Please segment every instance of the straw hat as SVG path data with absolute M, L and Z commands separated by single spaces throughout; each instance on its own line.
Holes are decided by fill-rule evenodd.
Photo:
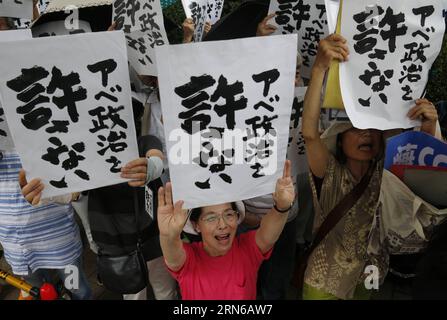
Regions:
M 337 149 L 337 138 L 338 134 L 342 133 L 349 130 L 354 127 L 350 121 L 338 121 L 331 124 L 328 129 L 327 128 L 321 136 L 321 138 L 323 142 L 327 147 L 330 152 L 334 155 L 336 155 Z
M 195 229 L 190 219 L 191 212 L 190 210 L 187 221 L 183 229 L 184 232 L 195 235 L 199 235 L 199 234 Z M 242 222 L 245 218 L 245 207 L 242 201 L 235 201 L 236 206 L 239 214 L 238 224 L 242 223 Z

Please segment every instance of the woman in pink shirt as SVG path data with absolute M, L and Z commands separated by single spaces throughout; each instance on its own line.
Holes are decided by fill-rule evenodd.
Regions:
M 158 221 L 160 232 L 160 242 L 166 264 L 172 274 L 179 282 L 182 298 L 186 300 L 240 300 L 256 300 L 256 283 L 258 270 L 263 260 L 268 259 L 274 244 L 278 239 L 287 220 L 287 214 L 291 207 L 295 196 L 295 192 L 291 176 L 290 161 L 286 161 L 282 178 L 278 179 L 273 197 L 276 204 L 263 219 L 258 229 L 238 236 L 236 234 L 240 209 L 233 203 L 227 203 L 199 208 L 192 211 L 190 219 L 194 228 L 202 236 L 202 241 L 190 244 L 182 242 L 180 235 L 188 218 L 188 210 L 182 210 L 183 201 L 179 201 L 173 204 L 172 197 L 172 188 L 169 182 L 165 188 L 160 188 L 158 194 Z

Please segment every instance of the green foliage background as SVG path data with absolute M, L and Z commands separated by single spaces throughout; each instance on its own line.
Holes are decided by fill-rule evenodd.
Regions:
M 430 77 L 427 88 L 427 98 L 434 103 L 442 100 L 447 101 L 447 32 L 444 37 L 443 47 L 440 54 L 434 64 L 431 71 Z
M 441 52 L 434 64 L 430 73 L 430 77 L 428 82 L 426 98 L 435 103 L 443 100 L 447 101 L 447 33 L 444 38 L 443 47 Z M 182 39 L 182 30 L 181 25 L 186 17 L 180 0 L 176 2 L 176 3 L 167 8 L 163 9 L 165 15 L 175 23 L 179 27 L 167 34 L 171 44 L 181 43 Z M 243 1 L 239 0 L 225 0 L 222 17 L 230 13 Z

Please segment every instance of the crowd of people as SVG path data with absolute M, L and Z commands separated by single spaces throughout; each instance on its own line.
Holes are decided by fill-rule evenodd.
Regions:
M 75 213 L 79 216 L 90 248 L 97 255 L 118 256 L 135 251 L 141 240 L 148 271 L 148 282 L 157 300 L 236 299 L 263 299 L 270 300 L 285 299 L 300 257 L 328 216 L 363 180 L 367 185 L 354 203 L 309 255 L 302 290 L 302 299 L 369 299 L 372 292 L 364 287 L 366 265 L 379 266 L 382 282 L 388 271 L 388 257 L 370 254 L 367 249 L 374 218 L 380 209 L 379 196 L 384 167 L 384 154 L 388 137 L 398 134 L 401 130 L 356 129 L 349 121 L 335 122 L 324 130 L 321 126 L 321 110 L 324 81 L 332 61 L 346 62 L 350 54 L 346 40 L 341 35 L 333 34 L 320 41 L 310 79 L 303 80 L 300 73 L 302 60 L 298 53 L 295 81 L 295 87 L 308 86 L 304 102 L 301 128 L 305 143 L 308 168 L 306 173 L 292 176 L 291 160 L 286 160 L 282 177 L 277 180 L 274 194 L 188 210 L 183 210 L 183 201 L 173 202 L 161 105 L 157 77 L 139 74 L 141 103 L 134 99 L 132 104 L 140 156 L 121 168 L 121 178 L 130 179 L 127 183 L 41 200 L 44 186 L 40 179 L 27 180 L 18 154 L 15 150 L 1 151 L 0 168 L 0 241 L 5 258 L 13 273 L 37 288 L 51 280 L 53 270 L 63 282 L 69 275 L 63 271 L 68 266 L 75 266 L 79 271 L 79 287 L 69 289 L 72 299 L 86 300 L 94 298 L 83 265 L 83 243 Z M 426 99 L 418 99 L 408 114 L 409 119 L 419 119 L 422 125 L 416 129 L 443 140 L 434 103 Z M 258 23 L 255 36 L 269 36 L 276 30 L 269 22 L 275 15 L 271 14 Z M 187 18 L 183 24 L 183 44 L 193 42 L 194 21 Z M 152 217 L 135 205 L 135 196 L 141 208 L 145 207 L 145 186 L 153 193 Z M 145 288 L 137 293 L 123 293 L 123 299 L 146 300 Z M 10 18 L 0 17 L 0 30 L 11 30 L 15 25 Z M 32 299 L 22 290 L 18 299 Z M 205 37 L 213 26 L 206 24 Z

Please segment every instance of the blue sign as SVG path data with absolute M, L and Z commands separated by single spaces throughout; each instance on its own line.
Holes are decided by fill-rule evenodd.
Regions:
M 447 167 L 447 144 L 426 133 L 415 131 L 408 131 L 387 140 L 387 144 L 385 160 L 385 169 L 389 169 L 393 164 L 426 166 L 441 167 Z

